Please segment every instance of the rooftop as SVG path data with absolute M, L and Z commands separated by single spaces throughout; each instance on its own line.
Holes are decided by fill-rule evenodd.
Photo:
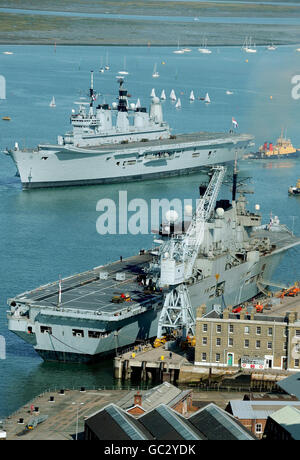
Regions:
M 171 406 L 177 402 L 177 400 L 185 396 L 185 394 L 189 393 L 193 390 L 182 390 L 175 386 L 167 382 L 162 383 L 162 384 L 148 390 L 140 390 L 139 392 L 142 397 L 142 408 L 148 411 L 163 403 Z M 131 390 L 118 402 L 118 406 L 123 409 L 127 409 L 133 406 L 134 398 L 135 393 L 136 395 L 136 390 Z
M 230 404 L 233 416 L 239 419 L 267 419 L 267 417 L 280 409 L 284 407 L 295 407 L 300 410 L 300 401 L 244 401 L 234 400 L 229 402 Z
M 300 440 L 300 412 L 296 407 L 287 406 L 275 412 L 270 416 L 273 420 L 284 428 L 288 432 L 289 432 L 294 440 Z

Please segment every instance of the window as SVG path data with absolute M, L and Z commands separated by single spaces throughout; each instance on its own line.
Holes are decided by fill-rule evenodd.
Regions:
M 216 346 L 221 346 L 221 338 L 217 338 L 216 341 Z
M 207 357 L 206 359 L 206 353 L 202 353 L 202 361 L 206 361 Z
M 207 345 L 207 337 L 203 337 L 202 340 L 202 345 Z
M 261 327 L 257 326 L 259 327 L 256 327 L 256 334 L 259 335 L 261 334 Z
M 261 423 L 257 423 L 255 426 L 255 432 L 258 434 L 262 433 L 262 425 Z
M 273 329 L 274 328 L 270 327 L 268 329 L 268 335 L 271 336 L 273 335 Z
M 220 362 L 220 355 L 218 352 L 216 355 L 216 362 Z M 295 367 L 296 367 L 296 366 L 295 365 Z
M 233 346 L 233 338 L 229 338 L 228 341 L 228 346 L 231 347 Z
M 52 334 L 52 328 L 48 326 L 41 326 L 40 329 L 41 333 L 47 333 Z
M 88 337 L 91 338 L 99 338 L 101 334 L 99 331 L 88 331 Z
M 284 341 L 283 345 L 283 349 L 284 351 L 287 350 L 287 345 Z M 295 351 L 296 351 L 296 350 L 295 349 Z
M 75 337 L 84 337 L 84 331 L 82 330 L 76 329 L 72 329 L 72 335 Z
M 216 326 L 216 331 L 217 333 L 221 333 L 222 329 L 220 324 L 219 324 L 217 325 Z
M 267 344 L 267 348 L 270 349 L 272 349 L 272 342 L 268 342 Z
M 297 330 L 296 328 L 295 334 L 298 338 L 300 335 L 300 330 Z
M 202 330 L 203 332 L 207 332 L 208 328 L 208 325 L 207 324 L 203 324 Z
M 247 338 L 244 342 L 244 348 L 248 348 L 249 346 L 249 341 Z
M 260 340 L 257 340 L 256 343 L 256 348 L 260 348 L 261 344 Z
M 234 331 L 234 327 L 231 323 L 229 326 L 229 333 L 233 333 Z
M 298 369 L 299 365 L 299 359 L 295 359 L 294 362 L 294 367 L 297 367 Z
M 249 326 L 245 326 L 244 328 L 244 332 L 245 334 L 249 334 L 250 332 L 250 327 Z

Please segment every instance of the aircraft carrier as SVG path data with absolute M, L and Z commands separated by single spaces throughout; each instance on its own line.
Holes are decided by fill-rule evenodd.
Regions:
M 261 215 L 246 210 L 246 199 L 241 191 L 237 199 L 236 178 L 234 174 L 232 201 L 217 198 L 224 175 L 224 166 L 214 168 L 208 184 L 200 187 L 200 198 L 198 206 L 183 232 L 176 231 L 174 222 L 168 227 L 167 234 L 161 227 L 160 238 L 153 249 L 137 251 L 137 255 L 47 284 L 8 299 L 9 309 L 7 313 L 9 329 L 35 348 L 43 359 L 66 362 L 92 362 L 114 353 L 119 349 L 159 336 L 167 326 L 166 319 L 171 307 L 170 295 L 182 287 L 187 291 L 188 309 L 192 318 L 198 306 L 205 303 L 208 309 L 222 308 L 222 304 L 235 306 L 255 297 L 268 286 L 275 270 L 286 251 L 300 244 L 300 238 L 296 236 L 276 218 L 265 225 L 261 225 Z
M 119 77 L 120 82 L 118 103 L 94 105 L 97 98 L 94 86 L 92 71 L 89 99 L 75 102 L 79 109 L 73 109 L 70 119 L 73 129 L 63 136 L 59 135 L 56 144 L 41 144 L 33 149 L 20 148 L 19 143 L 15 142 L 15 147 L 4 152 L 12 157 L 17 169 L 17 174 L 20 178 L 23 189 L 135 181 L 194 173 L 207 166 L 230 162 L 237 158 L 242 158 L 253 142 L 253 136 L 249 134 L 240 134 L 232 131 L 227 133 L 216 133 L 200 132 L 184 134 L 172 134 L 168 124 L 163 119 L 162 106 L 159 98 L 153 96 L 149 112 L 138 103 L 128 103 L 128 93 L 124 86 L 123 78 Z

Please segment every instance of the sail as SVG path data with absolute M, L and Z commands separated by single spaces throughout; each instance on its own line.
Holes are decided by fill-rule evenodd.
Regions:
M 170 95 L 170 99 L 175 101 L 177 99 L 175 93 L 175 92 L 172 88 Z
M 139 97 L 136 104 L 136 108 L 140 108 L 141 106 L 140 100 Z
M 151 92 L 151 96 L 150 94 L 151 97 L 156 97 L 155 91 L 154 87 Z
M 154 78 L 159 77 L 159 73 L 157 71 L 157 63 L 156 65 L 155 63 L 153 72 L 152 77 Z
M 181 101 L 179 97 L 175 106 L 177 108 L 181 108 Z
M 208 93 L 206 93 L 205 100 L 206 103 L 210 103 L 211 101 L 209 96 Z
M 54 95 L 49 105 L 51 107 L 56 107 L 55 99 Z
M 195 98 L 194 94 L 193 89 L 190 94 L 190 98 L 189 96 L 190 101 L 194 101 L 195 99 Z
M 161 93 L 160 99 L 165 100 L 166 99 L 166 95 L 164 89 L 163 89 Z

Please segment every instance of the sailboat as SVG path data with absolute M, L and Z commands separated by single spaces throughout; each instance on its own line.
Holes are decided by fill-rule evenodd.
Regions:
M 276 50 L 276 48 L 273 44 L 273 42 L 271 45 L 267 46 L 267 49 L 272 51 L 275 50 Z
M 209 96 L 207 92 L 204 100 L 204 102 L 207 104 L 211 102 L 211 101 Z
M 152 77 L 155 78 L 159 77 L 159 73 L 157 71 L 157 63 L 156 65 L 155 63 L 153 72 Z
M 179 97 L 175 106 L 177 108 L 181 108 L 181 101 Z
M 151 92 L 150 97 L 156 97 L 155 91 L 154 87 Z
M 126 69 L 126 57 L 124 57 L 124 69 L 125 70 L 121 71 L 117 72 L 121 75 L 128 75 L 128 73 L 125 69 Z
M 106 53 L 106 61 L 105 70 L 109 70 L 110 68 L 109 64 L 108 63 L 108 53 Z
M 140 108 L 141 106 L 140 100 L 139 97 L 135 106 L 136 108 Z
M 192 101 L 192 103 L 195 99 L 195 98 L 194 94 L 193 89 L 190 94 L 190 98 L 189 96 L 190 101 Z
M 160 99 L 162 100 L 166 100 L 166 95 L 164 89 L 163 89 L 161 93 Z
M 100 73 L 104 73 L 103 60 L 102 56 L 101 59 L 101 66 L 99 70 Z
M 177 98 L 176 97 L 175 92 L 172 88 L 170 95 L 170 99 L 174 101 L 176 101 Z
M 246 37 L 245 41 L 242 48 L 245 52 L 250 53 L 256 53 L 257 51 L 254 43 L 252 46 L 252 38 L 250 37 Z
M 184 50 L 179 48 L 179 39 L 178 41 L 178 45 L 177 50 L 174 50 L 173 53 L 178 54 L 184 54 Z
M 227 96 L 228 95 L 232 95 L 233 93 L 233 91 L 227 90 L 226 91 Z
M 203 54 L 210 54 L 213 52 L 207 48 L 207 40 L 204 36 L 203 38 L 202 47 L 197 49 L 199 50 L 198 51 Z
M 55 97 L 53 95 L 53 97 L 49 105 L 51 107 L 56 107 Z

